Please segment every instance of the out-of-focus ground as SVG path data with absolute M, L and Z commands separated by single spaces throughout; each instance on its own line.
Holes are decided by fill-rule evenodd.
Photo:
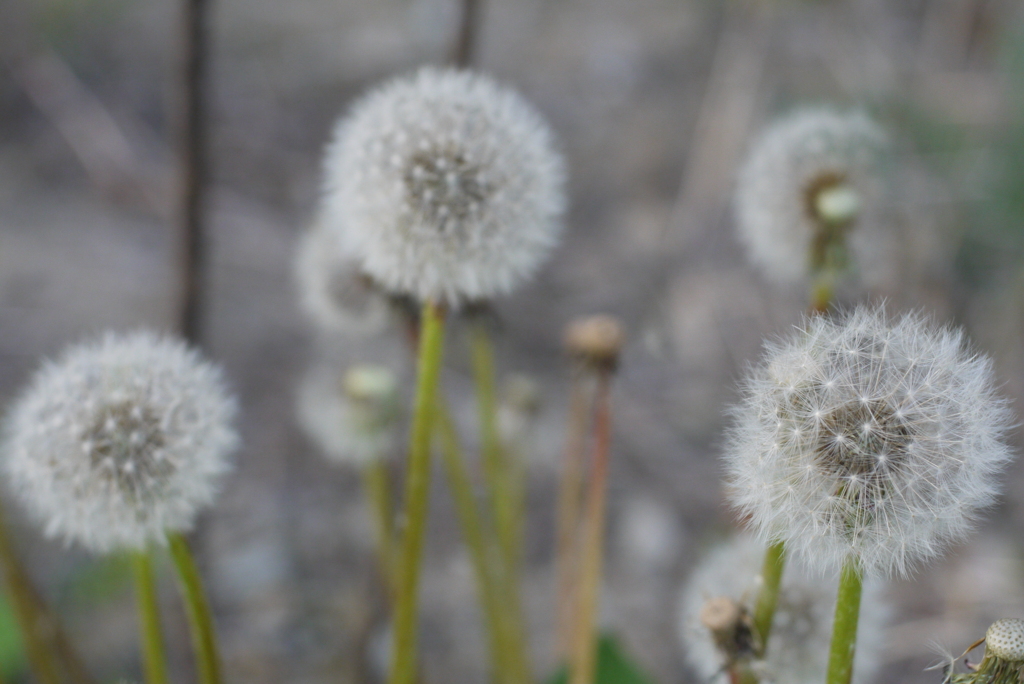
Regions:
M 484 0 L 475 64 L 519 88 L 551 120 L 570 162 L 572 206 L 565 241 L 535 281 L 500 303 L 499 368 L 530 374 L 544 390 L 529 488 L 526 598 L 538 673 L 552 672 L 552 526 L 558 455 L 564 440 L 568 369 L 559 345 L 561 326 L 577 315 L 607 310 L 623 318 L 630 336 L 616 387 L 604 622 L 660 683 L 695 682 L 684 666 L 675 623 L 678 588 L 703 549 L 732 524 L 720 492 L 717 456 L 725 408 L 764 337 L 783 332 L 800 317 L 805 294 L 773 285 L 748 265 L 733 231 L 728 202 L 736 166 L 754 133 L 777 113 L 805 102 L 867 107 L 891 132 L 898 159 L 890 177 L 892 225 L 903 234 L 898 273 L 869 290 L 844 289 L 843 300 L 887 296 L 894 311 L 917 306 L 968 326 L 980 349 L 994 354 L 999 377 L 1020 410 L 1024 396 L 1024 183 L 1017 151 L 1024 151 L 1024 18 L 1015 0 L 904 0 L 715 2 L 711 0 Z M 460 9 L 456 0 L 219 0 L 214 6 L 213 47 L 208 355 L 224 363 L 242 402 L 243 448 L 218 504 L 203 517 L 195 538 L 220 628 L 228 681 L 256 684 L 378 681 L 379 673 L 359 669 L 359 652 L 381 648 L 380 627 L 373 621 L 371 538 L 357 473 L 329 465 L 296 425 L 295 390 L 308 368 L 373 359 L 409 371 L 404 343 L 396 331 L 368 338 L 315 334 L 298 310 L 291 274 L 293 249 L 317 202 L 320 154 L 334 120 L 354 96 L 381 78 L 446 58 Z M 103 329 L 172 325 L 176 239 L 168 226 L 177 2 L 144 0 L 7 0 L 0 7 L 0 396 L 10 399 L 43 357 Z M 1006 476 L 1006 497 L 964 546 L 891 590 L 893 621 L 882 683 L 938 682 L 930 640 L 961 651 L 995 618 L 1024 615 L 1024 464 L 1016 462 Z M 117 569 L 45 539 L 18 517 L 18 541 L 40 585 L 69 619 L 73 637 L 103 680 L 139 673 L 131 590 Z M 423 590 L 423 670 L 429 682 L 484 682 L 485 660 L 472 578 L 445 487 L 435 487 Z M 458 332 L 452 334 L 445 387 L 473 444 L 470 383 Z M 175 682 L 192 677 L 187 634 L 168 568 L 163 585 Z

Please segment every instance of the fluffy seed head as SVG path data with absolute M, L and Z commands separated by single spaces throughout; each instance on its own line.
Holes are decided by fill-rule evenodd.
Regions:
M 729 644 L 715 644 L 715 638 L 729 631 L 729 622 L 751 614 L 762 581 L 759 575 L 766 547 L 751 535 L 741 534 L 714 548 L 702 558 L 681 591 L 678 629 L 687 660 L 703 681 L 710 681 L 721 671 L 726 659 L 722 650 L 735 651 Z M 789 566 L 784 575 L 765 660 L 751 663 L 765 684 L 816 684 L 824 680 L 836 597 L 834 582 L 795 566 Z M 868 582 L 864 588 L 854 671 L 854 683 L 871 682 L 880 664 L 887 615 L 878 582 Z
M 875 123 L 861 113 L 841 113 L 826 109 L 808 109 L 797 111 L 771 125 L 754 144 L 739 174 L 735 197 L 735 209 L 739 232 L 751 258 L 771 277 L 781 281 L 799 281 L 812 272 L 816 249 L 839 233 L 848 234 L 847 244 L 856 261 L 867 260 L 877 247 L 878 239 L 887 242 L 878 209 L 882 188 L 880 177 L 880 152 L 885 148 L 885 136 Z
M 788 548 L 817 568 L 833 570 L 854 553 L 868 572 L 907 574 L 914 564 L 937 556 L 947 545 L 964 537 L 978 511 L 992 503 L 998 490 L 998 475 L 1012 455 L 1002 439 L 1011 419 L 1005 403 L 995 393 L 990 360 L 968 351 L 962 331 L 938 327 L 920 315 L 910 313 L 890 323 L 883 308 L 862 307 L 836 319 L 814 315 L 790 338 L 768 347 L 762 364 L 749 374 L 725 451 L 729 497 L 765 540 L 784 540 Z
M 985 641 L 987 654 L 1004 661 L 1020 663 L 1024 661 L 1024 620 L 1013 618 L 999 619 L 991 625 L 986 632 Z
M 338 125 L 325 157 L 325 192 L 322 215 L 325 227 L 337 233 L 368 274 L 390 291 L 454 304 L 503 294 L 533 272 L 558 239 L 564 207 L 564 162 L 554 148 L 552 133 L 536 111 L 516 93 L 477 73 L 425 67 L 412 76 L 392 80 L 361 99 Z
M 368 364 L 359 364 L 351 367 L 340 376 L 319 367 L 307 375 L 299 391 L 298 412 L 301 425 L 312 440 L 316 442 L 330 460 L 345 465 L 362 465 L 389 452 L 397 436 L 397 423 L 400 416 L 398 382 L 394 373 L 386 367 Z
M 295 256 L 294 271 L 301 307 L 311 320 L 323 329 L 351 333 L 374 334 L 384 329 L 389 321 L 389 305 L 387 298 L 361 270 L 357 261 L 341 249 L 338 236 L 324 228 L 318 223 L 301 235 Z
M 162 542 L 167 532 L 190 529 L 198 510 L 212 501 L 221 475 L 229 468 L 228 457 L 239 441 L 231 425 L 236 409 L 235 400 L 226 393 L 221 371 L 181 342 L 146 332 L 123 335 L 108 334 L 97 340 L 72 347 L 56 360 L 45 364 L 7 414 L 3 438 L 3 465 L 11 487 L 50 535 L 75 541 L 98 554 L 122 547 L 141 548 L 149 541 Z

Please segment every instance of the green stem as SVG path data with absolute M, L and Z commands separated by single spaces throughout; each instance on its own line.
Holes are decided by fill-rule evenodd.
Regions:
M 426 528 L 429 500 L 431 431 L 435 400 L 442 362 L 444 339 L 444 312 L 438 305 L 428 302 L 423 309 L 418 356 L 419 364 L 405 492 L 404 530 L 397 571 L 397 601 L 394 608 L 390 684 L 412 684 L 415 677 L 417 664 L 417 632 L 418 585 Z
M 36 679 L 42 684 L 58 684 L 61 682 L 51 647 L 51 641 L 53 626 L 47 612 L 16 555 L 5 522 L 0 514 L 0 563 L 3 567 L 5 586 L 21 631 L 30 666 Z
M 487 543 L 494 536 L 485 532 L 484 518 L 481 514 L 473 490 L 473 485 L 458 440 L 455 427 L 447 408 L 439 401 L 436 408 L 437 426 L 441 439 L 442 453 L 449 484 L 454 498 L 463 533 L 477 577 L 479 595 L 489 633 L 494 682 L 506 681 L 512 684 L 526 684 L 530 679 L 525 647 L 515 630 L 511 612 L 515 607 L 507 605 L 498 580 L 501 566 L 496 547 Z
M 151 558 L 147 550 L 131 552 L 135 582 L 137 607 L 139 615 L 139 624 L 143 649 L 143 658 L 147 684 L 168 684 L 168 680 L 156 586 Z
M 393 604 L 396 588 L 394 531 L 390 475 L 386 461 L 382 458 L 375 458 L 363 467 L 363 478 L 374 530 L 379 567 L 388 595 Z
M 181 533 L 169 533 L 168 537 L 170 553 L 179 575 L 180 585 L 185 603 L 196 658 L 200 684 L 221 684 L 221 670 L 217 644 L 211 612 L 199 572 L 187 542 Z
M 569 684 L 593 684 L 595 680 L 596 658 L 596 622 L 602 573 L 603 547 L 610 438 L 610 423 L 611 419 L 609 393 L 610 375 L 605 372 L 599 376 L 595 401 L 594 446 L 591 475 L 584 514 L 579 587 L 577 596 L 575 641 Z
M 489 498 L 493 508 L 501 550 L 510 571 L 508 576 L 515 577 L 518 560 L 518 549 L 515 542 L 515 531 L 514 508 L 511 496 L 507 457 L 500 441 L 497 424 L 497 397 L 492 343 L 484 322 L 475 322 L 471 328 L 471 354 L 479 417 L 483 468 Z
M 835 613 L 826 684 L 849 684 L 852 679 L 862 588 L 862 572 L 858 559 L 852 556 L 844 564 L 840 580 Z
M 753 613 L 753 623 L 758 639 L 758 655 L 763 657 L 766 652 L 774 615 L 778 600 L 785 561 L 785 548 L 783 542 L 777 542 L 770 545 L 766 551 L 761 575 L 763 582 L 757 597 Z

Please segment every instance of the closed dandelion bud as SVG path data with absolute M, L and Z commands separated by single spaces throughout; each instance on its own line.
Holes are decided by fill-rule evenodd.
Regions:
M 307 376 L 300 389 L 298 407 L 300 421 L 307 434 L 311 437 L 331 460 L 342 464 L 361 465 L 382 457 L 390 451 L 396 438 L 400 399 L 397 379 L 392 371 L 382 366 L 366 364 L 353 366 L 340 376 L 317 368 Z
M 729 497 L 764 540 L 778 541 L 817 569 L 834 570 L 852 555 L 868 574 L 906 574 L 918 562 L 927 561 L 967 534 L 979 510 L 993 503 L 999 487 L 999 475 L 1012 455 L 1003 438 L 1012 420 L 1005 402 L 996 395 L 990 360 L 970 351 L 960 330 L 937 327 L 919 314 L 907 314 L 891 323 L 882 308 L 861 307 L 834 320 L 823 316 L 810 317 L 793 336 L 768 347 L 761 365 L 749 373 L 725 451 Z
M 880 162 L 886 135 L 869 119 L 861 113 L 841 113 L 826 109 L 808 109 L 795 112 L 771 125 L 756 142 L 739 174 L 735 197 L 735 209 L 739 232 L 751 258 L 771 277 L 781 281 L 798 281 L 830 264 L 839 266 L 848 251 L 856 261 L 865 260 L 876 252 L 873 242 L 888 243 L 879 210 L 881 195 Z
M 143 548 L 148 541 L 163 542 L 167 533 L 190 530 L 197 512 L 213 500 L 221 475 L 229 469 L 228 457 L 239 441 L 231 423 L 236 411 L 235 400 L 226 393 L 221 371 L 178 341 L 143 332 L 124 336 L 109 334 L 99 340 L 71 347 L 55 361 L 45 364 L 9 411 L 4 428 L 2 450 L 8 483 L 33 515 L 43 523 L 48 534 L 77 542 L 98 554 L 118 548 Z
M 836 601 L 834 582 L 817 573 L 811 573 L 799 567 L 787 568 L 781 587 L 773 625 L 763 660 L 758 658 L 751 615 L 761 584 L 760 572 L 765 546 L 749 535 L 739 535 L 714 548 L 701 560 L 682 589 L 678 628 L 687 661 L 703 681 L 710 681 L 730 665 L 739 664 L 757 674 L 763 684 L 820 684 L 825 678 L 832 622 Z M 871 582 L 865 587 L 856 656 L 854 683 L 871 681 L 880 666 L 887 612 L 881 599 L 879 583 Z
M 337 126 L 325 160 L 324 227 L 342 237 L 342 247 L 357 258 L 363 270 L 389 291 L 453 305 L 505 293 L 531 274 L 558 241 L 565 204 L 563 159 L 555 150 L 552 133 L 537 112 L 515 92 L 502 87 L 483 75 L 449 69 L 424 68 L 410 76 L 392 80 L 361 99 Z
M 613 316 L 601 314 L 578 319 L 573 321 L 566 327 L 564 335 L 564 345 L 569 354 L 585 364 L 606 370 L 614 370 L 618 363 L 620 353 L 625 343 L 625 332 L 619 320 Z

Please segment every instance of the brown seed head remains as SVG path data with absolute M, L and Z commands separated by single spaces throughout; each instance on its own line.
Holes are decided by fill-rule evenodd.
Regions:
M 601 314 L 574 320 L 567 326 L 564 336 L 564 344 L 570 355 L 604 370 L 614 370 L 625 342 L 624 328 L 618 319 L 609 315 Z

